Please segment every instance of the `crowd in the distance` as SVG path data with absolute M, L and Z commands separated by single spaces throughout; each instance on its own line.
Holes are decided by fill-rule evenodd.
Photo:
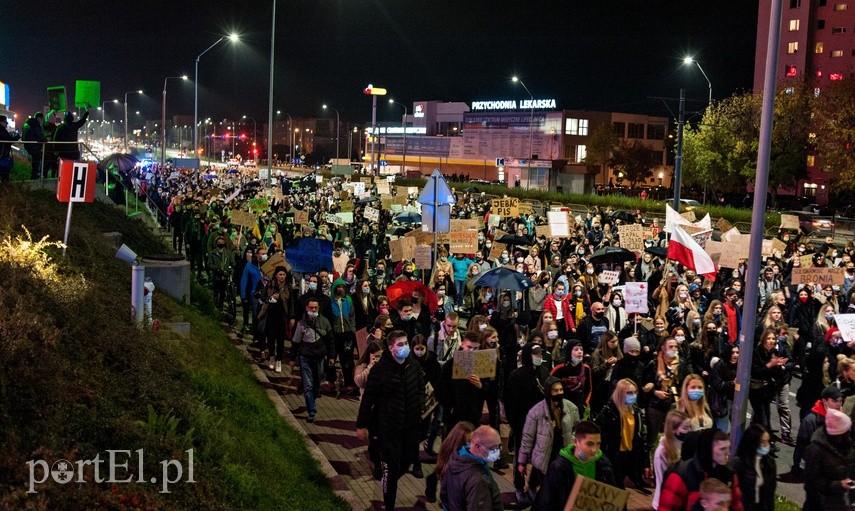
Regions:
M 406 472 L 423 478 L 419 451 L 438 456 L 435 471 L 428 475 L 425 494 L 432 503 L 439 496 L 445 509 L 503 509 L 497 486 L 487 466 L 503 467 L 512 457 L 517 504 L 541 510 L 563 509 L 576 475 L 653 495 L 653 507 L 664 511 L 698 509 L 774 509 L 778 443 L 794 444 L 793 472 L 805 465 L 806 509 L 847 509 L 855 462 L 850 421 L 855 402 L 855 342 L 844 343 L 835 316 L 855 312 L 855 246 L 828 238 L 816 244 L 798 232 L 780 231 L 785 250 L 763 260 L 760 283 L 745 282 L 746 260 L 734 268 L 720 268 L 714 281 L 665 258 L 666 232 L 645 241 L 646 250 L 627 262 L 603 263 L 593 253 L 602 246 L 619 245 L 618 225 L 624 222 L 654 223 L 637 212 L 629 218 L 606 209 L 570 213 L 580 215 L 569 237 L 555 238 L 534 234 L 547 219 L 534 213 L 489 223 L 490 203 L 481 193 L 456 191 L 452 217 L 479 220 L 477 253 L 452 253 L 442 244 L 429 269 L 418 269 L 415 260 L 392 260 L 389 241 L 417 226 L 400 225 L 377 194 L 353 202 L 353 223 L 327 223 L 327 214 L 345 210 L 339 192 L 347 186 L 341 179 L 275 196 L 251 228 L 232 225 L 230 213 L 265 190 L 237 174 L 208 181 L 198 175 L 153 168 L 136 175 L 167 211 L 176 251 L 185 251 L 196 275 L 222 296 L 227 280 L 235 282 L 242 302 L 244 331 L 252 337 L 261 363 L 278 372 L 287 361 L 300 373 L 308 423 L 324 415 L 322 395 L 335 394 L 361 398 L 356 435 L 366 440 L 376 479 L 382 479 L 386 509 L 394 509 L 397 480 Z M 728 435 L 741 333 L 754 345 L 750 386 L 751 422 L 732 458 Z M 461 351 L 496 350 L 495 376 L 454 375 L 454 359 Z M 793 285 L 790 276 L 812 252 L 811 266 L 843 268 L 842 285 Z M 287 253 L 303 237 L 328 243 L 315 272 L 294 271 Z M 528 278 L 534 285 L 522 292 L 478 284 L 481 275 L 501 266 Z M 648 314 L 626 313 L 624 299 L 625 282 L 648 282 Z M 801 422 L 794 429 L 789 385 L 794 373 L 802 379 L 795 400 Z M 748 327 L 742 324 L 744 306 L 757 306 L 758 322 Z M 746 286 L 759 286 L 759 304 L 743 304 Z M 503 232 L 521 237 L 501 251 L 493 250 Z M 618 270 L 618 283 L 605 284 L 600 277 L 603 270 Z M 266 274 L 261 267 L 279 253 L 285 260 Z M 498 433 L 503 422 L 509 424 L 510 438 L 505 446 Z M 380 210 L 377 221 L 365 219 L 366 205 Z M 777 408 L 778 422 L 771 424 L 771 406 Z M 415 208 L 413 195 L 401 211 Z M 304 211 L 309 221 L 295 223 Z

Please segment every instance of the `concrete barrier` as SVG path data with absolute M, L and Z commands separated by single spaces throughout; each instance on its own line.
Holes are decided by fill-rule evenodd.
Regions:
M 186 304 L 190 304 L 190 292 L 191 272 L 189 260 L 159 260 L 155 258 L 144 258 L 141 259 L 141 264 L 145 266 L 146 276 L 151 278 L 157 287 L 157 292 L 163 292 L 177 300 L 182 301 Z

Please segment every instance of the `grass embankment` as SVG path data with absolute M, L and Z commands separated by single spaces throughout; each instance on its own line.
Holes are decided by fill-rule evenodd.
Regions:
M 156 292 L 155 317 L 166 320 L 180 316 L 193 324 L 190 338 L 178 340 L 170 333 L 139 332 L 129 321 L 130 272 L 128 266 L 114 257 L 115 250 L 101 233 L 117 230 L 138 254 L 164 253 L 165 249 L 138 220 L 128 218 L 115 208 L 100 203 L 75 205 L 67 258 L 62 258 L 60 248 L 36 242 L 44 236 L 61 241 L 66 209 L 49 191 L 30 192 L 3 185 L 0 194 L 0 283 L 0 448 L 0 509 L 288 509 L 343 510 L 348 508 L 335 494 L 303 443 L 303 437 L 280 418 L 248 366 L 215 321 Z M 83 470 L 84 482 L 58 483 L 51 480 L 35 485 L 36 494 L 27 494 L 30 471 L 28 459 L 83 461 L 108 458 L 107 450 L 131 450 L 130 469 L 117 468 L 115 479 L 138 478 L 136 450 L 143 449 L 145 480 L 157 476 L 159 483 L 95 483 L 91 466 Z M 162 461 L 173 459 L 181 462 L 185 476 L 162 493 Z M 188 482 L 187 450 L 193 448 L 195 484 Z M 129 456 L 120 454 L 116 462 L 124 463 Z M 34 469 L 38 481 L 42 478 L 41 468 Z M 104 479 L 107 468 L 104 464 L 99 475 Z M 22 225 L 32 233 L 32 244 Z
M 603 208 L 610 207 L 614 210 L 638 210 L 664 215 L 665 211 L 665 201 L 643 200 L 637 197 L 626 197 L 615 195 L 595 195 L 559 193 L 554 191 L 529 190 L 521 188 L 509 188 L 502 185 L 494 185 L 459 183 L 448 183 L 459 191 L 472 186 L 487 194 L 537 200 L 543 202 L 583 205 L 592 208 L 596 206 Z M 707 205 L 693 209 L 698 219 L 709 213 L 714 223 L 719 218 L 724 218 L 732 224 L 741 223 L 751 224 L 752 211 L 747 209 Z M 780 223 L 780 212 L 767 212 L 765 219 L 766 228 L 778 227 Z M 396 185 L 405 186 L 424 186 L 425 181 L 421 179 L 400 179 L 396 179 Z M 685 205 L 681 210 L 686 211 Z

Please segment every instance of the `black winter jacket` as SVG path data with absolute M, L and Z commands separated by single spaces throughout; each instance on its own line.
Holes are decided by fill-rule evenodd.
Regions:
M 619 461 L 623 424 L 620 413 L 614 403 L 610 400 L 603 408 L 599 415 L 595 418 L 595 422 L 602 428 L 601 438 L 602 442 L 601 449 L 606 458 Z M 632 436 L 632 450 L 636 470 L 650 467 L 649 452 L 646 441 L 646 433 L 640 409 L 636 406 L 632 406 L 635 423 L 635 427 Z M 617 472 L 628 475 L 634 480 L 641 474 L 630 474 L 629 470 L 633 467 L 621 467 Z M 624 489 L 624 480 L 619 480 L 614 485 Z
M 532 511 L 550 511 L 563 509 L 574 485 L 576 476 L 572 463 L 560 455 L 550 464 L 532 507 Z M 604 455 L 596 461 L 595 480 L 617 487 L 614 470 L 608 458 Z
M 846 503 L 846 492 L 840 482 L 855 475 L 855 450 L 849 435 L 844 435 L 844 439 L 840 442 L 835 441 L 827 434 L 825 425 L 814 432 L 810 444 L 805 451 L 805 472 L 811 476 L 805 479 L 806 505 L 805 509 L 828 511 L 845 511 L 849 509 Z

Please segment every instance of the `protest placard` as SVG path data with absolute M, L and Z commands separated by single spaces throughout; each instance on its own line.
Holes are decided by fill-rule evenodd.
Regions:
M 490 260 L 494 260 L 498 259 L 503 251 L 507 249 L 507 244 L 498 242 L 493 242 L 491 249 L 487 258 Z
M 231 213 L 231 223 L 235 225 L 251 228 L 253 228 L 257 223 L 256 215 L 252 213 L 244 211 L 238 210 L 233 210 Z
M 481 224 L 481 220 L 465 219 L 450 219 L 450 231 L 478 231 Z
M 336 213 L 336 216 L 341 220 L 339 221 L 343 224 L 352 224 L 354 220 L 354 216 L 353 212 L 338 212 L 340 213 Z
M 740 231 L 736 227 L 732 227 L 731 229 L 723 233 L 721 237 L 721 241 L 724 242 L 728 242 L 732 238 L 740 235 Z
M 607 284 L 614 285 L 618 283 L 620 275 L 619 271 L 604 270 L 599 274 L 598 278 L 598 282 L 602 284 Z
M 351 183 L 353 192 L 353 194 L 357 196 L 365 192 L 365 190 L 366 186 L 364 182 L 358 181 L 359 182 L 355 182 Z
M 552 237 L 570 237 L 570 221 L 568 213 L 564 211 L 548 211 L 547 215 Z
M 772 238 L 772 250 L 773 254 L 782 255 L 785 251 L 787 246 L 784 242 L 776 238 Z
M 388 211 L 391 211 L 391 208 L 394 203 L 394 198 L 392 197 L 381 197 L 381 208 Z
M 400 205 L 402 206 L 407 204 L 408 203 L 408 199 L 406 195 L 398 195 L 394 197 L 393 196 L 392 203 L 394 205 Z
M 728 231 L 733 228 L 733 225 L 727 220 L 722 217 L 717 221 L 716 225 L 720 230 L 723 233 Z
M 835 314 L 834 319 L 835 319 L 835 323 L 838 327 L 841 333 L 844 342 L 850 342 L 855 341 L 855 314 L 851 313 L 849 314 Z
M 329 223 L 336 225 L 343 225 L 344 223 L 340 217 L 335 214 L 326 213 L 324 216 L 324 222 Z
M 504 217 L 514 217 L 519 216 L 519 204 L 520 202 L 518 198 L 500 198 L 491 200 L 491 212 Z
M 531 203 L 521 201 L 518 206 L 520 215 L 529 215 L 534 213 L 533 206 Z
M 269 205 L 268 201 L 266 197 L 256 197 L 248 201 L 249 208 L 251 212 L 262 213 L 269 210 Z
M 501 222 L 501 218 L 499 215 L 491 213 L 488 218 L 488 225 L 492 227 L 497 227 L 499 226 Z
M 408 260 L 413 258 L 416 245 L 416 241 L 414 237 L 405 237 L 407 236 L 394 240 L 389 240 L 389 247 L 391 254 L 390 260 L 395 261 Z
M 379 222 L 379 210 L 376 209 L 369 206 L 367 206 L 364 211 L 364 216 L 366 220 L 373 222 Z
M 285 261 L 283 257 L 282 252 L 277 252 L 268 259 L 261 267 L 261 271 L 267 276 L 271 276 L 276 267 L 280 266 L 284 266 L 289 267 Z
M 797 215 L 785 214 L 781 214 L 781 223 L 780 228 L 782 229 L 799 230 L 800 225 L 799 222 L 799 218 Z
M 844 280 L 844 268 L 821 267 L 817 268 L 805 267 L 800 267 L 792 269 L 791 282 L 794 285 L 804 285 L 810 283 L 822 286 L 829 285 L 842 285 Z
M 414 238 L 417 245 L 430 245 L 432 246 L 434 238 L 434 234 L 432 233 L 416 229 L 418 230 L 413 230 L 405 234 L 405 237 L 410 237 Z M 448 244 L 449 240 L 448 237 L 448 233 L 437 233 L 437 242 L 439 245 Z
M 713 229 L 708 229 L 692 234 L 691 233 L 691 237 L 703 248 L 706 244 L 712 237 Z
M 750 241 L 750 235 L 737 234 L 732 236 L 726 243 L 721 244 L 721 256 L 718 264 L 722 267 L 734 269 L 738 267 L 740 260 L 748 258 Z
M 417 269 L 428 269 L 432 268 L 431 252 L 432 252 L 431 246 L 427 245 L 417 245 L 414 249 L 414 258 Z
M 625 309 L 627 313 L 640 313 L 644 314 L 648 313 L 648 284 L 645 282 L 626 282 L 624 286 L 624 293 Z
M 449 250 L 451 254 L 463 253 L 464 254 L 472 254 L 478 250 L 478 235 L 477 231 L 463 230 L 465 231 L 453 231 L 448 233 L 449 239 Z
M 345 200 L 347 201 L 341 201 L 340 206 L 340 211 L 345 212 L 352 212 L 354 209 L 354 205 L 353 201 L 349 200 Z
M 621 511 L 625 509 L 630 493 L 626 490 L 579 475 L 577 475 L 572 489 L 564 507 L 564 511 Z
M 551 229 L 549 225 L 536 225 L 535 228 L 535 233 L 537 237 L 543 236 L 547 238 L 551 238 L 552 236 Z
M 341 190 L 339 193 L 339 199 L 344 200 L 342 201 L 347 200 L 351 197 L 351 193 L 347 190 Z
M 810 254 L 806 254 L 799 256 L 800 266 L 803 267 L 808 267 L 812 266 L 813 262 L 813 258 L 814 254 L 812 253 Z
M 397 196 L 400 196 L 407 197 L 408 193 L 408 187 L 404 186 L 395 186 L 395 191 Z
M 377 189 L 377 193 L 383 195 L 388 195 L 391 193 L 390 190 L 390 186 L 388 182 L 384 181 L 378 181 L 376 184 Z
M 308 211 L 301 211 L 299 210 L 294 212 L 294 220 L 295 224 L 304 225 L 309 224 L 309 216 Z
M 493 349 L 485 349 L 473 351 L 455 351 L 453 360 L 452 379 L 466 379 L 470 374 L 474 374 L 481 378 L 492 378 L 496 376 L 496 370 L 497 350 Z
M 690 210 L 680 214 L 680 218 L 681 217 L 687 221 L 693 223 L 697 221 L 694 211 Z
M 618 226 L 620 246 L 636 253 L 639 254 L 643 253 L 645 247 L 644 244 L 644 235 L 645 227 L 639 224 L 633 224 L 629 225 L 620 225 Z
M 372 177 L 360 177 L 360 180 L 361 182 L 367 184 L 365 185 L 370 185 L 372 182 Z

